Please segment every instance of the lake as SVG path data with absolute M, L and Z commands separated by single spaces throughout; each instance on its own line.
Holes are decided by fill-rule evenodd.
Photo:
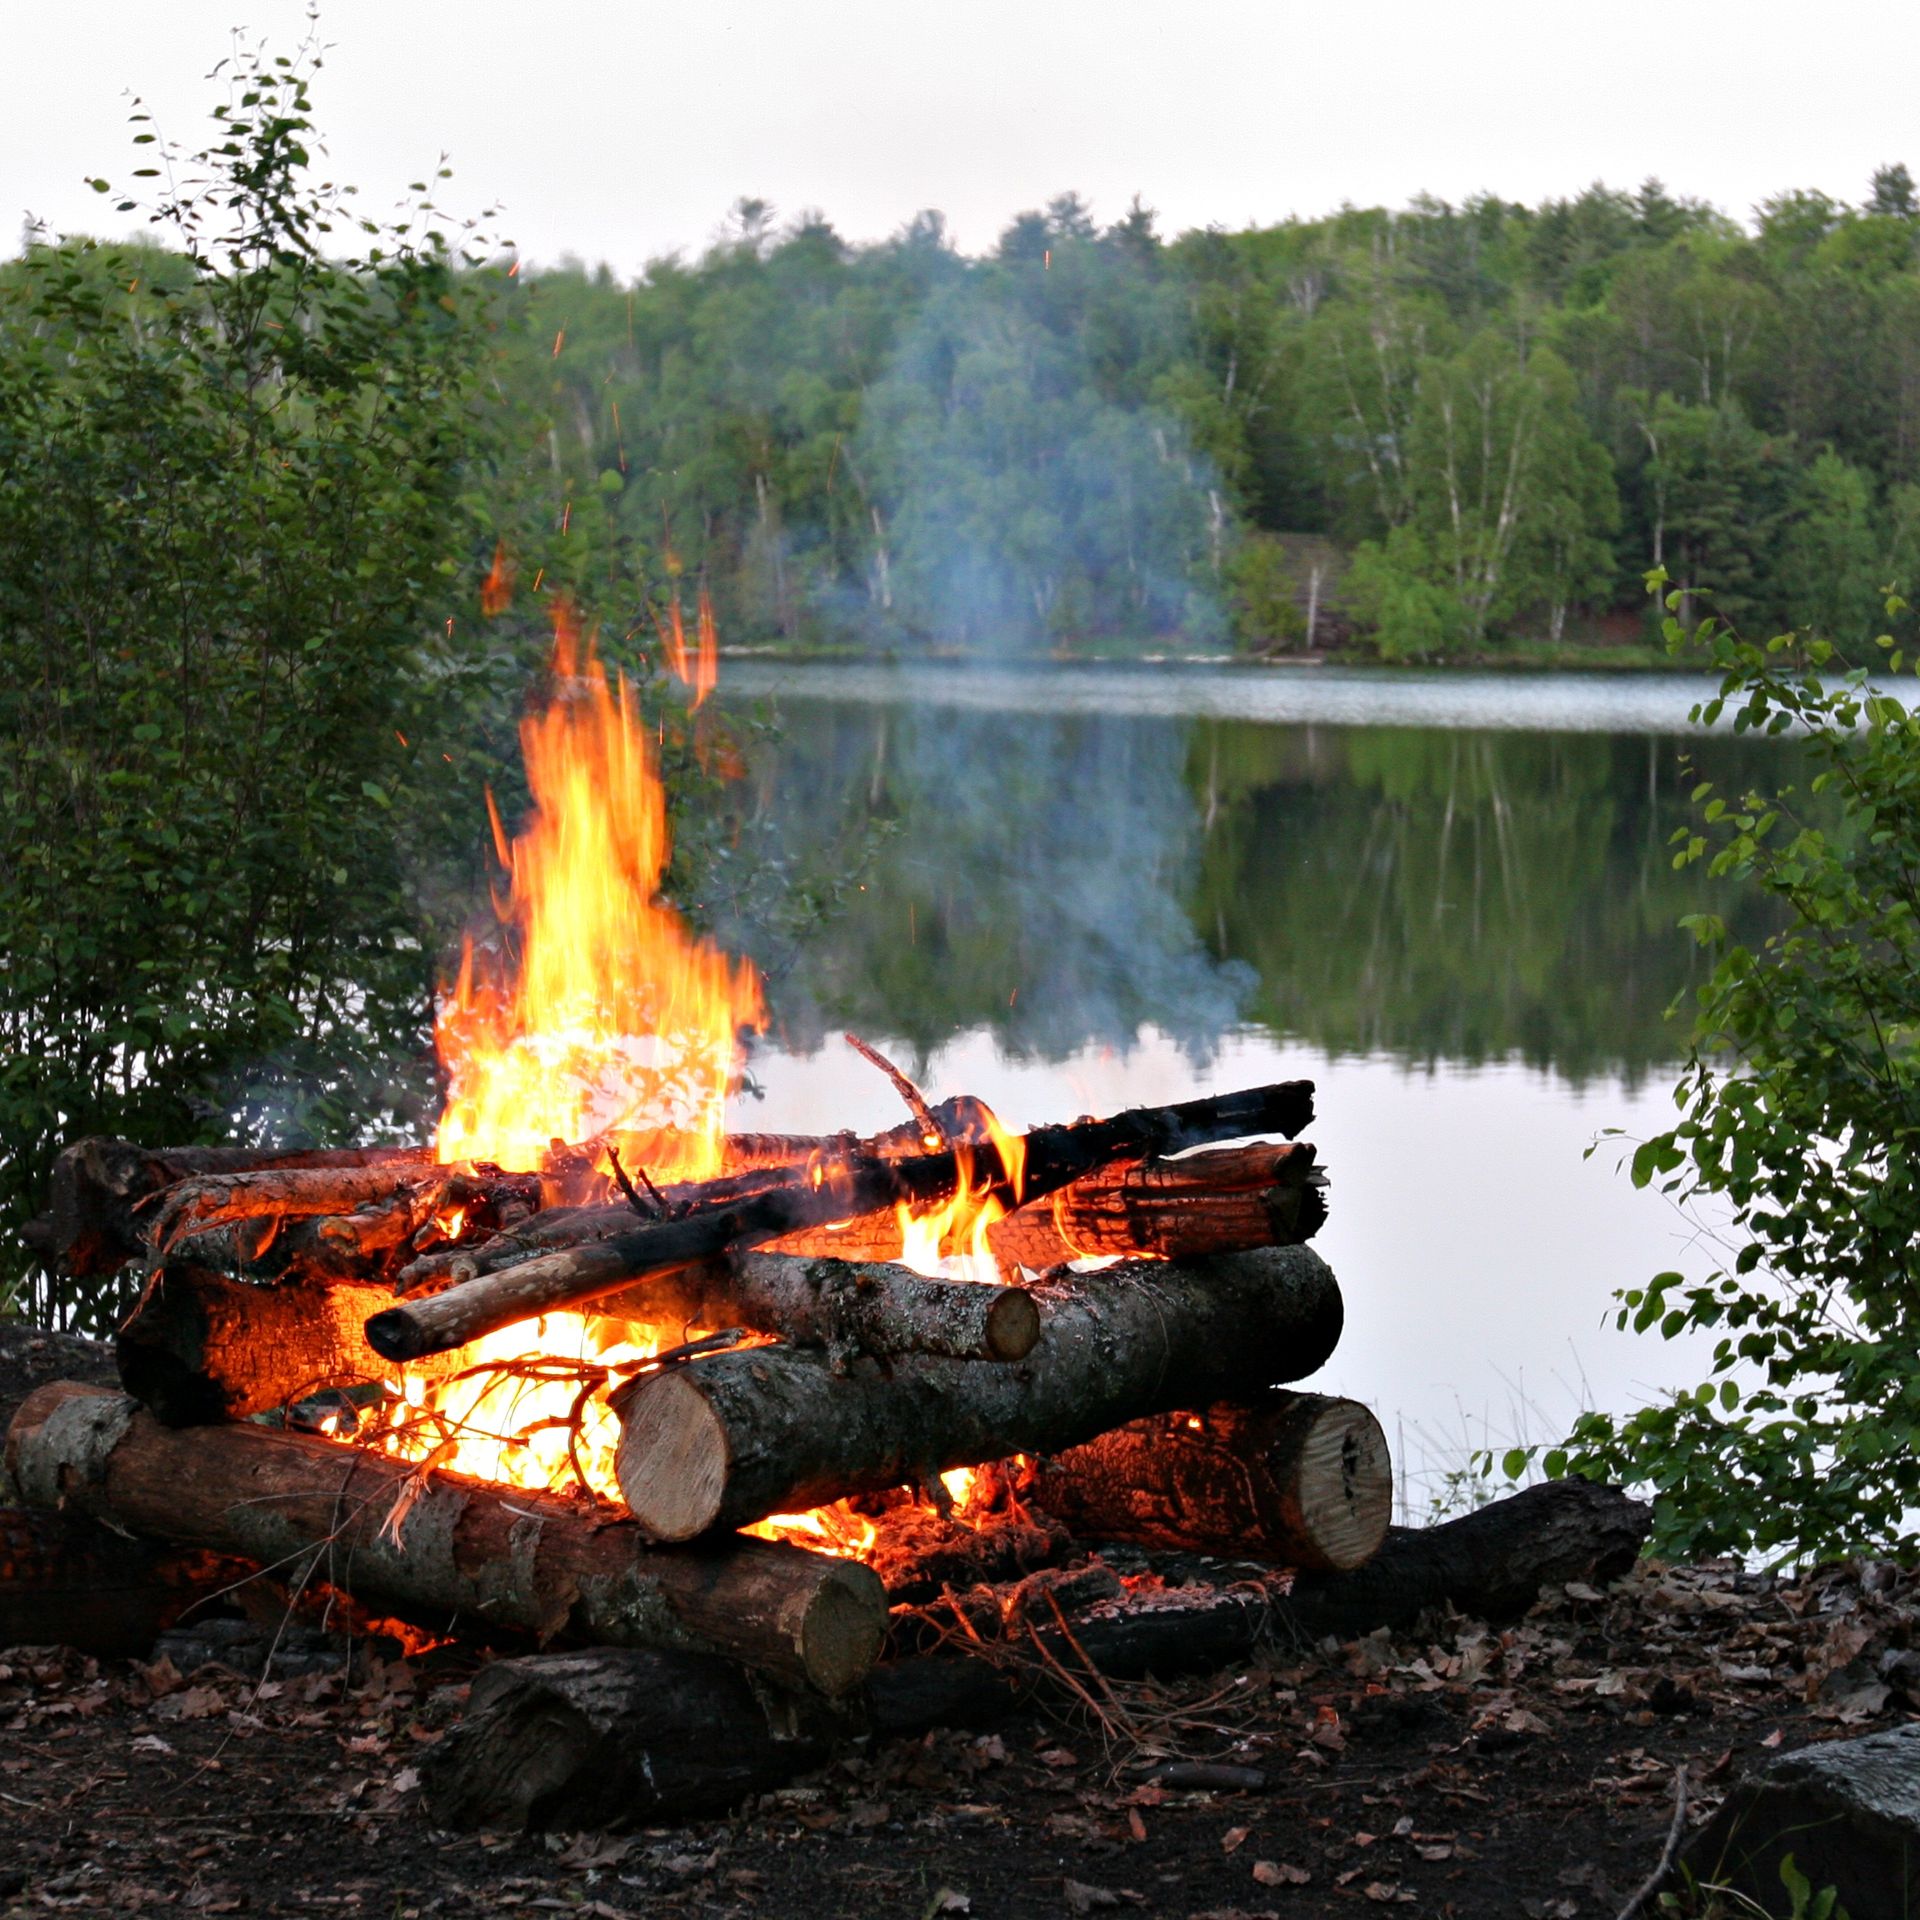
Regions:
M 1664 1268 L 1703 1272 L 1711 1263 L 1665 1200 L 1631 1188 L 1606 1128 L 1637 1137 L 1668 1125 L 1680 1030 L 1665 1011 L 1699 973 L 1680 915 L 1709 905 L 1742 926 L 1738 904 L 1698 869 L 1674 872 L 1669 836 L 1691 818 L 1690 788 L 1780 778 L 1791 747 L 1689 728 L 1702 680 L 1212 667 L 894 666 L 728 659 L 721 699 L 771 711 L 781 736 L 751 755 L 748 805 L 826 869 L 877 833 L 864 883 L 823 928 L 794 944 L 742 929 L 769 970 L 777 1025 L 753 1061 L 758 1097 L 741 1102 L 739 1124 L 804 1130 L 892 1123 L 894 1095 L 837 1037 L 847 1027 L 894 1054 L 933 1096 L 972 1091 L 1022 1125 L 1295 1076 L 1318 1083 L 1317 1145 L 1331 1180 L 1329 1223 L 1316 1244 L 1341 1278 L 1349 1322 L 1339 1353 L 1315 1384 L 1372 1404 L 1395 1442 L 1415 1518 L 1472 1448 L 1557 1439 L 1582 1405 L 1621 1409 L 1698 1377 L 1704 1353 L 1614 1332 L 1610 1294 Z

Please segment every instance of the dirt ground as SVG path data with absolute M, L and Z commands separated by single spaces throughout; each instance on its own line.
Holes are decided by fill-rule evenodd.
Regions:
M 403 1920 L 432 1915 L 1037 1915 L 1304 1916 L 1388 1906 L 1422 1916 L 1614 1916 L 1659 1855 L 1681 1766 L 1699 1822 L 1745 1766 L 1779 1749 L 1899 1723 L 1920 1703 L 1920 1576 L 1881 1566 L 1836 1568 L 1802 1581 L 1646 1563 L 1604 1593 L 1579 1585 L 1546 1594 L 1526 1620 L 1499 1630 L 1461 1617 L 1429 1619 L 1416 1634 L 1268 1650 L 1260 1660 L 1174 1685 L 1124 1685 L 1055 1711 L 1030 1710 L 992 1733 L 951 1732 L 872 1746 L 722 1819 L 617 1835 L 474 1836 L 432 1831 L 417 1805 L 420 1760 L 457 1718 L 470 1670 L 452 1650 L 315 1672 L 313 1645 L 291 1634 L 271 1678 L 249 1676 L 259 1634 L 208 1662 L 180 1641 L 181 1660 L 97 1661 L 52 1648 L 0 1651 L 0 1913 L 354 1915 Z M 1186 1787 L 1155 1773 L 1183 1760 L 1253 1769 L 1259 1787 Z M 0 1415 L 26 1382 L 18 1342 L 0 1361 Z

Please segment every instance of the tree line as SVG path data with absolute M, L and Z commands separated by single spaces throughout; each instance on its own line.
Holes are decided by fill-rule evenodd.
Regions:
M 1842 638 L 1874 629 L 1881 591 L 1920 557 L 1920 200 L 1906 167 L 1883 167 L 1857 207 L 1810 190 L 1781 194 L 1759 207 L 1752 229 L 1654 182 L 1526 206 L 1490 196 L 1163 238 L 1140 203 L 1105 228 L 1072 193 L 1014 220 L 986 256 L 963 257 L 933 212 L 880 244 L 850 245 L 817 213 L 780 224 L 767 202 L 745 199 L 701 258 L 657 260 L 631 282 L 573 265 L 511 282 L 525 324 L 505 354 L 501 390 L 520 417 L 521 483 L 544 495 L 583 576 L 705 582 L 733 639 L 911 647 L 1182 638 L 1271 649 L 1349 637 L 1390 657 L 1432 657 L 1526 641 L 1638 636 L 1646 623 L 1640 575 L 1661 564 L 1736 621 L 1785 628 L 1820 616 Z

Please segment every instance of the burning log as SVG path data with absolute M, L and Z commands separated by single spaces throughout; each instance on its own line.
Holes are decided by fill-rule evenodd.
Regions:
M 369 1322 L 366 1335 L 377 1352 L 401 1362 L 463 1344 L 486 1332 L 555 1308 L 577 1306 L 645 1278 L 727 1251 L 751 1247 L 803 1228 L 904 1203 L 919 1210 L 949 1198 L 969 1179 L 1000 1198 L 1040 1197 L 1112 1160 L 1164 1154 L 1226 1138 L 1276 1131 L 1291 1135 L 1306 1127 L 1312 1116 L 1312 1084 L 1296 1082 L 1154 1109 L 1139 1109 L 1105 1120 L 1036 1129 L 1014 1142 L 898 1157 L 859 1150 L 816 1162 L 803 1179 L 748 1198 L 658 1221 L 600 1243 L 562 1251 L 456 1285 L 429 1299 L 388 1309 Z
M 349 1176 L 312 1213 L 345 1214 L 365 1196 L 350 1176 L 363 1172 L 427 1176 L 435 1171 L 436 1153 L 431 1145 L 279 1151 L 237 1147 L 143 1147 L 121 1139 L 94 1136 L 63 1150 L 53 1165 L 48 1213 L 27 1224 L 22 1236 L 39 1257 L 77 1278 L 108 1274 L 147 1254 L 152 1198 L 182 1182 L 211 1177 L 329 1171 Z M 724 1141 L 723 1174 L 795 1164 L 828 1144 L 818 1137 L 742 1132 Z M 898 1140 L 902 1151 L 912 1151 L 916 1130 L 909 1126 L 876 1137 L 876 1144 Z M 957 1125 L 955 1102 L 935 1110 Z M 324 1183 L 308 1183 L 307 1197 L 314 1200 Z M 626 1153 L 617 1131 L 611 1143 Z
M 987 1242 L 1003 1270 L 1020 1265 L 1037 1272 L 1073 1258 L 1141 1255 L 1177 1259 L 1311 1240 L 1325 1220 L 1325 1203 L 1311 1143 L 1231 1148 L 1169 1160 L 1155 1158 L 1106 1170 L 1017 1209 L 987 1229 Z
M 187 1426 L 260 1414 L 328 1390 L 350 1388 L 389 1377 L 394 1368 L 366 1343 L 365 1320 L 393 1299 L 389 1287 L 353 1280 L 262 1285 L 202 1269 L 170 1263 L 159 1272 L 116 1336 L 115 1351 L 121 1385 L 168 1426 Z M 424 1362 L 415 1370 L 434 1377 L 457 1369 L 463 1357 L 457 1352 Z
M 901 1358 L 884 1376 L 875 1368 L 839 1374 L 818 1351 L 769 1346 L 711 1356 L 637 1380 L 612 1397 L 623 1426 L 616 1470 L 635 1521 L 653 1538 L 682 1542 L 703 1533 L 1019 1452 L 1047 1452 L 1077 1444 L 1143 1412 L 1254 1397 L 1278 1381 L 1311 1375 L 1331 1355 L 1342 1324 L 1341 1296 L 1329 1268 L 1305 1248 L 1223 1255 L 1194 1265 L 1133 1262 L 1066 1285 L 1049 1297 L 1039 1342 L 1025 1360 L 1010 1365 L 932 1357 Z
M 366 1280 L 329 1278 L 310 1269 L 296 1282 L 266 1286 L 197 1267 L 168 1263 L 119 1330 L 115 1348 L 121 1385 L 168 1426 L 185 1426 L 264 1413 L 330 1390 L 348 1389 L 391 1377 L 396 1367 L 367 1344 L 366 1322 L 393 1302 L 390 1288 Z M 852 1266 L 773 1255 L 748 1255 L 687 1270 L 598 1303 L 599 1311 L 703 1330 L 737 1326 L 827 1348 L 840 1365 L 856 1354 L 942 1353 L 993 1359 L 1022 1359 L 1039 1337 L 1040 1315 L 1033 1296 L 1023 1289 L 928 1279 L 898 1267 Z M 461 1369 L 468 1355 L 456 1349 L 412 1363 L 409 1372 L 437 1378 Z
M 652 1549 L 635 1526 L 563 1497 L 475 1482 L 313 1437 L 244 1424 L 171 1431 L 124 1396 L 63 1382 L 39 1389 L 22 1405 L 7 1436 L 6 1465 L 30 1505 L 73 1509 L 134 1532 L 239 1555 L 263 1565 L 319 1572 L 363 1598 L 550 1635 L 567 1629 L 606 1643 L 722 1652 L 778 1677 L 835 1696 L 858 1684 L 873 1663 L 886 1629 L 886 1600 L 877 1578 L 865 1566 L 770 1542 L 736 1538 L 681 1552 Z
M 1228 1555 L 1244 1555 L 1301 1567 L 1347 1572 L 1371 1559 L 1385 1538 L 1392 1508 L 1392 1468 L 1384 1434 L 1370 1410 L 1351 1400 L 1282 1393 L 1256 1408 L 1222 1405 L 1202 1414 L 1174 1413 L 1138 1420 L 1039 1462 L 1022 1496 L 1085 1540 L 1114 1539 Z

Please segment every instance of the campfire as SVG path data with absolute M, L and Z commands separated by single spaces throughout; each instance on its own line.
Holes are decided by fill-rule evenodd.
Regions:
M 1288 1083 L 1015 1132 L 970 1096 L 933 1102 L 870 1045 L 847 1038 L 901 1096 L 903 1121 L 877 1136 L 728 1133 L 724 1113 L 765 1002 L 754 970 L 696 937 L 658 897 L 670 844 L 653 743 L 625 680 L 609 675 L 561 615 L 551 698 L 521 729 L 534 810 L 517 836 L 491 817 L 502 873 L 493 928 L 467 945 L 436 1020 L 447 1098 L 432 1146 L 273 1154 L 85 1140 L 62 1155 L 37 1243 L 78 1276 L 138 1269 L 139 1297 L 117 1333 L 123 1395 L 68 1384 L 41 1389 L 13 1423 L 7 1461 L 28 1500 L 349 1592 L 365 1605 L 478 1636 L 715 1657 L 810 1702 L 847 1701 L 889 1660 L 943 1637 L 989 1647 L 1033 1621 L 1068 1635 L 1074 1606 L 1169 1611 L 1153 1551 L 1233 1563 L 1221 1585 L 1284 1593 L 1293 1570 L 1358 1568 L 1384 1539 L 1392 1484 L 1379 1424 L 1358 1404 L 1283 1390 L 1326 1362 L 1342 1324 L 1338 1285 L 1306 1244 L 1325 1217 L 1309 1083 Z M 712 680 L 710 620 L 677 654 L 698 697 Z M 1129 1542 L 1139 1560 L 1124 1577 L 1085 1548 Z

